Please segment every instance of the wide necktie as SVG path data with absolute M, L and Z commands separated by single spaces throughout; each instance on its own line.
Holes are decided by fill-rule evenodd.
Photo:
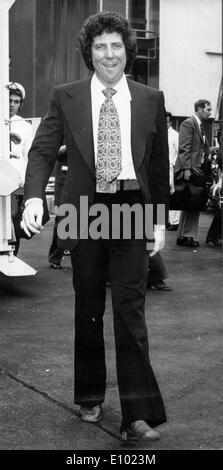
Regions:
M 204 144 L 205 143 L 206 135 L 204 131 L 203 125 L 201 123 L 200 125 L 200 129 L 202 136 Z
M 117 91 L 111 88 L 107 88 L 102 91 L 106 98 L 101 107 L 99 117 L 97 141 L 97 152 L 96 175 L 96 182 L 97 184 L 96 191 L 101 192 L 112 193 L 116 192 L 117 178 L 121 172 L 122 166 L 121 138 L 120 123 L 117 109 L 112 98 Z

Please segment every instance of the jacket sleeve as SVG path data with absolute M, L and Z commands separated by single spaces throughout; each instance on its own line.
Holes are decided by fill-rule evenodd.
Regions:
M 178 164 L 177 166 L 182 169 L 191 169 L 192 164 L 191 157 L 191 152 L 194 133 L 194 131 L 193 127 L 190 122 L 191 121 L 185 120 L 181 125 L 179 133 L 179 147 Z
M 58 151 L 63 140 L 63 125 L 61 107 L 57 89 L 54 89 L 52 96 L 49 113 L 44 117 L 38 129 L 30 150 L 28 156 L 28 162 L 25 181 L 24 192 L 24 200 L 35 197 L 43 198 L 45 190 L 49 177 L 54 166 Z
M 150 169 L 150 182 L 151 200 L 154 205 L 161 204 L 165 204 L 166 214 L 166 220 L 168 220 L 169 192 L 169 156 L 168 137 L 167 128 L 166 113 L 164 103 L 164 97 L 162 92 L 160 92 L 160 96 L 157 115 L 156 124 L 156 131 L 154 135 L 153 145 L 152 149 Z M 154 215 L 154 220 L 156 221 L 155 213 Z
M 54 205 L 59 206 L 60 204 L 61 193 L 65 182 L 66 176 L 66 171 L 62 169 L 63 165 L 63 164 L 61 161 L 57 161 L 55 169 L 55 186 L 54 201 Z

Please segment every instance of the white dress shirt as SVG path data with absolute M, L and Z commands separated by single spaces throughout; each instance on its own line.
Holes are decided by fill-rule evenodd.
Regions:
M 169 161 L 171 166 L 174 166 L 177 158 L 178 152 L 179 139 L 179 135 L 177 131 L 172 128 L 172 125 L 168 130 L 168 137 L 169 155 Z
M 25 176 L 26 168 L 28 161 L 28 153 L 32 143 L 33 138 L 32 131 L 32 127 L 30 123 L 20 116 L 16 115 L 11 117 L 10 122 L 10 132 L 17 134 L 20 138 L 21 142 L 17 144 L 11 141 L 10 146 L 10 155 L 14 156 L 10 159 L 10 163 L 19 171 L 21 178 L 21 184 L 23 185 L 25 180 Z
M 136 176 L 132 160 L 131 143 L 131 96 L 126 77 L 124 74 L 116 86 L 110 87 L 118 92 L 112 97 L 118 112 L 120 124 L 121 136 L 122 160 L 122 170 L 117 179 L 136 179 Z M 106 88 L 97 78 L 96 74 L 94 74 L 91 81 L 91 89 L 92 111 L 93 133 L 95 160 L 95 164 L 97 164 L 97 142 L 98 126 L 100 110 L 102 104 L 105 100 L 105 96 L 102 91 Z
M 177 131 L 172 128 L 172 126 L 171 125 L 168 129 L 168 137 L 169 157 L 169 166 L 170 172 L 169 170 L 170 183 L 170 187 L 173 188 L 174 184 L 174 166 L 177 158 L 178 152 L 179 139 L 179 135 Z
M 179 133 L 170 126 L 168 129 L 168 136 L 169 158 L 169 174 L 170 190 L 170 194 L 173 194 L 175 190 L 174 187 L 174 165 L 175 165 L 178 153 L 179 139 Z M 179 225 L 180 211 L 172 210 L 170 211 L 169 212 L 169 221 L 170 225 Z

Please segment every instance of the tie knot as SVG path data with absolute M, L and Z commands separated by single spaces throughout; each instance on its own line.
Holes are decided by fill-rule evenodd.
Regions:
M 118 92 L 112 88 L 105 88 L 107 89 L 103 89 L 102 91 L 105 96 L 108 99 L 110 99 Z

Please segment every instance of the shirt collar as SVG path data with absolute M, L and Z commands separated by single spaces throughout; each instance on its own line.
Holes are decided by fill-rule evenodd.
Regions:
M 201 124 L 201 121 L 195 113 L 194 115 L 193 115 L 197 122 L 200 128 Z
M 123 74 L 120 80 L 115 86 L 110 86 L 115 90 L 116 90 L 119 95 L 120 96 L 125 98 L 131 101 L 131 95 L 125 74 Z M 101 94 L 102 90 L 104 90 L 105 86 L 100 82 L 95 73 L 92 77 L 91 84 L 91 89 L 93 93 Z

